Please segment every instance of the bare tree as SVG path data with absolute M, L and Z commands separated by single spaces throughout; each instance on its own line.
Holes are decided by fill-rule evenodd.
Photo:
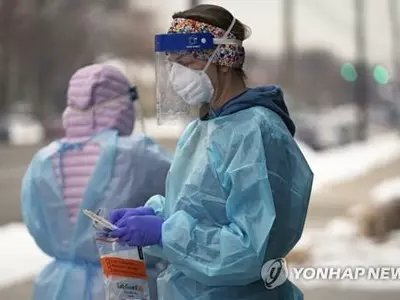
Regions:
M 65 93 L 69 78 L 76 69 L 93 62 L 103 53 L 112 54 L 117 57 L 145 59 L 149 60 L 153 58 L 153 34 L 155 30 L 152 14 L 139 11 L 133 11 L 127 8 L 127 1 L 71 0 L 34 0 L 30 1 L 2 0 L 0 4 L 0 107 L 2 111 L 13 101 L 24 99 L 32 103 L 36 115 L 41 118 L 50 110 L 63 107 L 65 103 Z

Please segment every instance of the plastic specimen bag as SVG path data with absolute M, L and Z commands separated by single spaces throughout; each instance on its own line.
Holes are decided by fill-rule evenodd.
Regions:
M 96 243 L 99 251 L 104 277 L 106 300 L 150 300 L 149 291 L 148 278 L 142 248 L 138 247 L 132 247 L 119 243 L 117 239 L 111 238 L 107 235 L 113 228 L 110 226 L 114 226 L 104 219 L 98 216 L 102 211 L 97 211 L 97 217 L 89 216 L 90 212 L 85 211 L 85 213 L 94 220 L 94 225 L 96 229 Z

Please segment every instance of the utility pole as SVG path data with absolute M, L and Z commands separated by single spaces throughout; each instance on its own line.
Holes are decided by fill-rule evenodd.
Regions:
M 294 32 L 294 0 L 283 0 L 283 28 L 284 44 L 284 48 L 285 58 L 283 64 L 283 68 L 281 69 L 280 80 L 283 84 L 288 84 L 289 86 L 293 84 L 294 60 L 295 53 Z
M 11 74 L 10 69 L 11 71 L 12 46 L 13 40 L 13 31 L 15 19 L 15 11 L 19 2 L 14 0 L 2 0 L 0 4 L 0 112 L 4 112 L 8 109 L 11 102 L 10 95 L 9 78 Z
M 30 99 L 33 109 L 33 113 L 35 117 L 39 118 L 43 117 L 41 111 L 43 111 L 43 103 L 41 85 L 42 73 L 43 75 L 41 62 L 42 60 L 42 55 L 40 50 L 43 45 L 42 26 L 43 22 L 41 13 L 43 8 L 44 0 L 34 0 L 33 8 L 34 17 L 34 21 L 32 25 L 32 37 L 33 35 L 31 52 L 32 51 L 34 59 L 31 69 L 30 88 L 30 92 L 31 96 Z
M 392 86 L 391 86 L 393 98 L 395 104 L 397 109 L 396 114 L 396 120 L 394 125 L 398 127 L 397 128 L 400 132 L 400 70 L 400 51 L 399 46 L 400 40 L 399 42 L 400 36 L 400 24 L 398 14 L 398 0 L 389 0 L 389 10 L 391 29 L 392 59 L 394 67 L 394 76 L 392 76 L 396 79 L 392 82 Z
M 368 112 L 369 105 L 368 92 L 367 69 L 366 44 L 365 7 L 365 0 L 354 0 L 355 18 L 355 32 L 356 52 L 357 56 L 356 61 L 356 68 L 358 75 L 358 79 L 355 84 L 355 101 L 358 108 L 358 117 L 357 136 L 360 141 L 367 139 L 368 132 L 369 116 L 368 117 L 369 111 Z

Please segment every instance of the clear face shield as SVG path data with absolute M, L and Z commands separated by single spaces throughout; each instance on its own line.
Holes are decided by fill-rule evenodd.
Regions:
M 214 94 L 214 88 L 209 77 L 205 72 L 212 62 L 215 55 L 221 45 L 237 45 L 241 46 L 242 41 L 235 39 L 231 39 L 227 38 L 235 22 L 235 18 L 231 25 L 222 38 L 215 38 L 213 34 L 209 33 L 176 33 L 160 34 L 155 36 L 155 42 L 156 62 L 155 66 L 156 76 L 157 125 L 170 124 L 185 123 L 198 117 L 198 108 L 202 105 L 211 102 Z M 192 52 L 205 51 L 211 53 L 210 57 L 204 69 L 200 70 L 196 70 L 185 66 L 185 59 L 193 60 Z

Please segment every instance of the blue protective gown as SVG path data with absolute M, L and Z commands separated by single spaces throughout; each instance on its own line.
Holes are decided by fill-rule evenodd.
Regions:
M 294 126 L 290 119 L 279 87 L 250 89 L 232 101 L 224 110 L 212 112 L 212 118 L 204 121 L 198 120 L 191 123 L 179 141 L 172 165 L 167 178 L 166 196 L 153 196 L 146 204 L 167 218 L 162 228 L 162 248 L 155 246 L 145 249 L 149 253 L 166 258 L 171 264 L 158 278 L 159 299 L 168 300 L 229 300 L 235 299 L 248 300 L 272 300 L 303 299 L 303 293 L 289 281 L 274 290 L 267 290 L 261 278 L 261 270 L 264 263 L 270 259 L 285 257 L 295 245 L 301 236 L 307 212 L 313 178 L 312 172 L 293 138 Z
M 24 221 L 39 247 L 48 255 L 55 258 L 40 274 L 36 279 L 33 300 L 105 300 L 103 280 L 98 251 L 94 239 L 94 230 L 90 219 L 80 212 L 76 225 L 70 223 L 62 194 L 62 189 L 57 182 L 52 163 L 52 156 L 59 151 L 61 146 L 59 142 L 55 142 L 41 150 L 35 155 L 24 177 L 22 187 L 22 212 Z M 134 207 L 142 205 L 156 191 L 163 194 L 165 189 L 165 180 L 170 164 L 169 158 L 160 147 L 144 136 L 118 137 L 116 131 L 109 130 L 95 136 L 92 140 L 100 145 L 101 151 L 95 170 L 87 187 L 80 208 L 95 211 L 100 208 L 108 210 L 121 207 Z M 153 256 L 147 263 L 150 278 L 155 286 L 155 280 L 158 274 L 155 268 L 156 261 Z M 116 175 L 114 168 L 117 155 L 125 162 Z M 152 286 L 152 296 L 155 297 L 156 288 Z

